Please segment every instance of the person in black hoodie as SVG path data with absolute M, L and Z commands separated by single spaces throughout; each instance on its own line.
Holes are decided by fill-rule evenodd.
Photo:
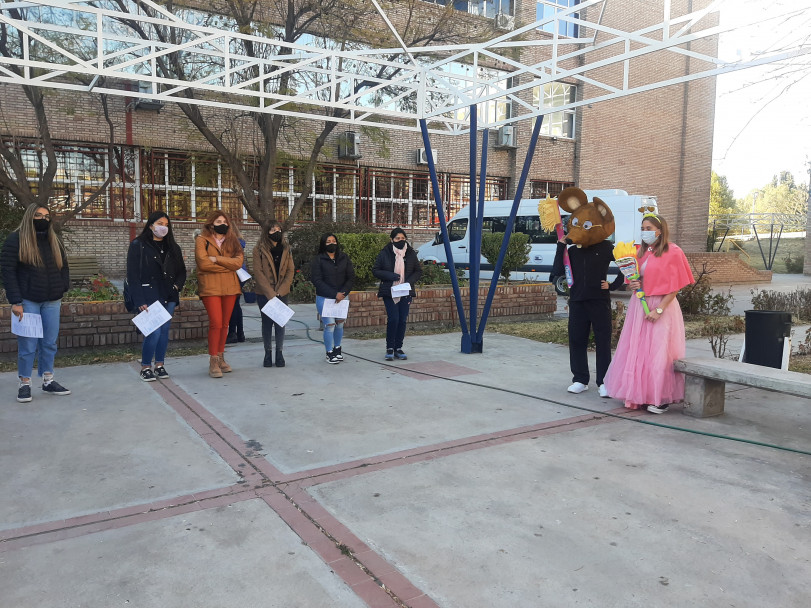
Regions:
M 351 261 L 347 255 L 341 251 L 337 238 L 334 234 L 323 234 L 320 240 L 318 254 L 310 263 L 310 278 L 316 289 L 316 304 L 318 312 L 324 325 L 324 343 L 326 350 L 326 359 L 328 363 L 337 364 L 343 360 L 341 349 L 344 319 L 337 319 L 321 315 L 325 299 L 335 299 L 338 303 L 348 296 L 355 278 L 354 268 Z
M 39 338 L 18 336 L 18 373 L 20 380 L 17 401 L 28 402 L 32 401 L 31 388 L 31 378 L 35 356 L 38 361 L 38 374 L 43 378 L 42 391 L 54 395 L 67 395 L 71 392 L 54 380 L 54 361 L 57 348 L 61 307 L 61 299 L 70 286 L 68 265 L 65 250 L 53 228 L 48 208 L 35 203 L 27 207 L 17 231 L 11 233 L 4 242 L 0 259 L 0 267 L 7 298 L 13 314 L 22 321 L 25 315 L 32 314 L 41 315 L 43 337 Z
M 171 316 L 179 302 L 179 297 L 186 280 L 186 269 L 181 250 L 174 239 L 170 219 L 164 211 L 156 211 L 149 215 L 141 234 L 132 241 L 129 247 L 127 258 L 127 275 L 128 289 L 134 305 L 138 312 L 145 310 L 156 301 L 160 302 Z M 146 382 L 170 378 L 164 366 L 165 356 L 168 347 L 171 319 L 143 339 L 140 378 Z
M 373 275 L 381 280 L 377 296 L 383 300 L 387 315 L 386 351 L 385 360 L 406 360 L 407 356 L 402 349 L 410 305 L 415 293 L 414 287 L 422 274 L 422 266 L 418 259 L 415 250 L 407 243 L 405 231 L 399 227 L 392 230 L 390 234 L 391 242 L 380 251 L 373 266 Z M 392 286 L 408 282 L 411 286 L 408 296 L 392 297 Z

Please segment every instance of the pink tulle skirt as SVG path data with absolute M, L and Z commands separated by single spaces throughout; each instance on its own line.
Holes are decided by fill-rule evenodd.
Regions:
M 639 299 L 632 295 L 617 348 L 604 380 L 605 386 L 611 397 L 624 400 L 629 408 L 638 409 L 644 405 L 659 405 L 680 402 L 684 397 L 684 375 L 673 370 L 673 361 L 685 356 L 685 334 L 683 316 L 677 301 L 672 301 L 657 321 L 648 321 Z M 654 310 L 660 303 L 664 296 L 646 296 L 649 309 Z

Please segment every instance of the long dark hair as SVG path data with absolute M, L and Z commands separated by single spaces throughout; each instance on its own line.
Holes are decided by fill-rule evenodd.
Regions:
M 167 245 L 167 260 L 168 266 L 167 271 L 171 274 L 176 273 L 178 269 L 185 268 L 181 250 L 174 237 L 171 220 L 167 214 L 163 211 L 154 211 L 148 217 L 142 232 L 135 238 L 145 245 L 155 243 L 154 239 L 154 235 L 151 229 L 152 225 L 158 220 L 162 218 L 166 218 L 168 225 L 168 234 L 162 239 Z
M 262 246 L 268 249 L 272 249 L 276 245 L 269 237 L 269 232 L 272 228 L 277 227 L 282 231 L 283 239 L 278 243 L 283 246 L 287 246 L 284 240 L 284 232 L 281 223 L 276 220 L 268 220 L 262 227 L 262 232 L 259 241 Z
M 337 247 L 335 254 L 336 258 L 341 251 L 341 247 L 336 235 L 332 233 L 326 233 L 321 236 L 319 244 L 318 253 L 321 254 L 326 253 L 326 242 L 329 237 L 334 237 L 336 241 Z

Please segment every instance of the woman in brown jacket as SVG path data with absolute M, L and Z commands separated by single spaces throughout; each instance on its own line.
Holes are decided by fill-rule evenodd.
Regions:
M 222 377 L 223 372 L 229 372 L 233 369 L 224 360 L 224 351 L 230 317 L 237 297 L 241 292 L 241 286 L 236 271 L 242 267 L 244 255 L 239 240 L 239 234 L 227 215 L 219 210 L 214 210 L 208 216 L 200 235 L 195 241 L 195 256 L 198 273 L 198 293 L 207 311 L 209 318 L 208 344 L 210 357 L 209 376 L 217 378 Z
M 295 270 L 289 245 L 284 241 L 281 223 L 272 219 L 263 231 L 259 241 L 253 251 L 253 277 L 255 281 L 257 294 L 257 304 L 261 310 L 269 300 L 276 297 L 282 302 L 287 304 Z M 285 367 L 285 361 L 282 353 L 285 329 L 265 315 L 261 314 L 263 342 L 265 351 L 263 367 L 272 367 L 273 363 L 271 338 L 274 327 L 276 336 L 276 367 Z

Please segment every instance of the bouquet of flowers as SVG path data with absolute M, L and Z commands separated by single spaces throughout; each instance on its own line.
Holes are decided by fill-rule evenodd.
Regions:
M 637 253 L 634 243 L 632 242 L 617 242 L 613 250 L 615 261 L 620 270 L 627 280 L 638 281 L 640 278 L 638 264 L 636 255 Z M 635 290 L 635 294 L 640 300 L 646 315 L 650 313 L 648 305 L 646 301 L 644 291 L 640 290 Z

